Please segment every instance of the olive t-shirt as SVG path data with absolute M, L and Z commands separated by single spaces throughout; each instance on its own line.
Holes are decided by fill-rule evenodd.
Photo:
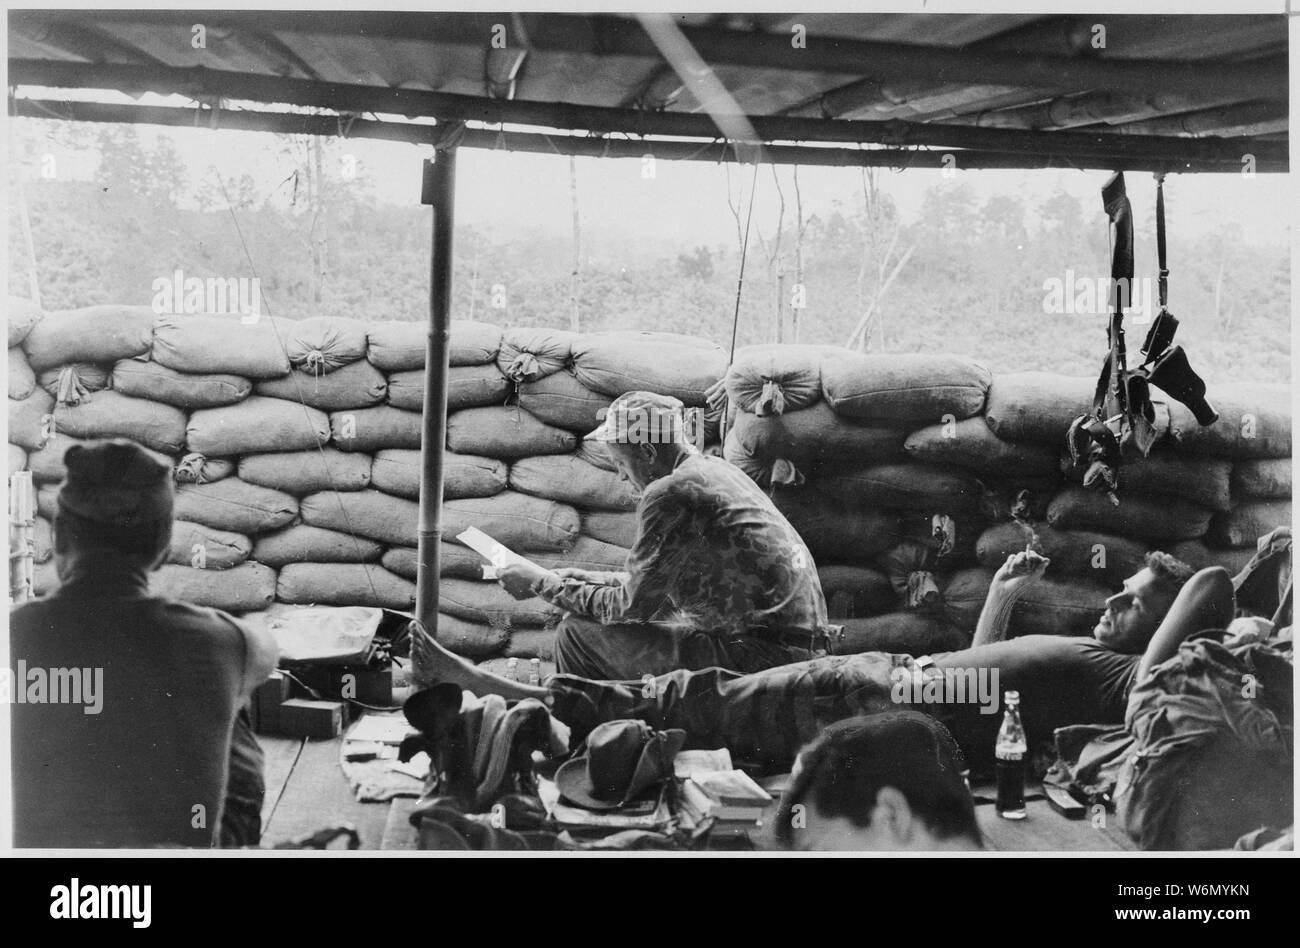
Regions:
M 1019 691 L 1021 716 L 1030 746 L 1049 746 L 1056 728 L 1073 724 L 1122 724 L 1141 655 L 1118 653 L 1091 637 L 1029 635 L 1013 639 L 934 656 L 936 666 L 942 669 L 997 669 L 997 713 L 984 714 L 973 704 L 947 709 L 951 716 L 950 727 L 963 748 L 988 748 L 990 755 L 1002 717 L 1002 691 Z

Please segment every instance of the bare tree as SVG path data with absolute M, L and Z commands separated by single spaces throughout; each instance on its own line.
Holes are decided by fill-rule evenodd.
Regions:
M 581 281 L 581 248 L 579 207 L 575 156 L 571 155 L 569 159 L 569 171 L 572 211 L 573 235 L 573 262 L 570 285 L 570 329 L 575 332 L 580 331 L 579 306 L 579 292 Z
M 914 245 L 895 258 L 901 230 L 897 216 L 891 213 L 879 184 L 879 168 L 862 168 L 861 173 L 865 218 L 864 222 L 865 246 L 856 282 L 860 317 L 845 344 L 847 348 L 868 349 L 873 327 L 879 349 L 883 350 L 885 343 L 883 300 L 890 287 L 915 250 Z M 869 267 L 875 271 L 869 294 L 864 284 Z

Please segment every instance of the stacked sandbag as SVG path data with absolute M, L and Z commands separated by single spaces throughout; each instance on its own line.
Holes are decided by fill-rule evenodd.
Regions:
M 1029 373 L 996 377 L 958 355 L 862 355 L 822 346 L 763 346 L 739 351 L 729 374 L 725 350 L 709 341 L 665 333 L 589 333 L 452 321 L 450 355 L 440 563 L 440 641 L 469 657 L 553 658 L 556 612 L 537 599 L 516 602 L 485 576 L 483 560 L 456 539 L 472 525 L 548 568 L 619 571 L 636 539 L 635 497 L 599 444 L 583 442 L 614 398 L 635 388 L 665 393 L 701 409 L 723 380 L 730 404 L 725 444 L 708 443 L 755 478 L 800 532 L 821 575 L 833 621 L 846 625 L 838 650 L 937 651 L 960 644 L 972 631 L 992 569 L 1031 541 L 1054 561 L 1039 595 L 1016 613 L 1015 630 L 1083 631 L 1100 595 L 1139 567 L 1148 549 L 1166 549 L 1196 565 L 1244 563 L 1259 535 L 1290 518 L 1290 394 L 1272 387 L 1241 385 L 1208 394 L 1223 415 L 1221 432 L 1194 428 L 1181 408 L 1158 394 L 1163 439 L 1148 459 L 1122 467 L 1118 506 L 1081 484 L 1079 471 L 1062 466 L 1064 429 L 1091 401 L 1092 381 Z M 319 316 L 299 321 L 214 314 L 156 315 L 147 307 L 107 306 L 43 313 L 23 300 L 10 300 L 9 469 L 32 471 L 44 538 L 55 513 L 65 451 L 75 443 L 113 437 L 133 438 L 176 471 L 176 521 L 161 588 L 215 607 L 246 613 L 279 602 L 413 607 L 418 554 L 427 325 Z M 56 585 L 48 543 L 40 543 L 39 588 Z M 715 438 L 716 403 L 706 413 L 706 435 Z
M 1196 567 L 1221 564 L 1235 573 L 1245 562 L 1258 537 L 1290 519 L 1290 407 L 1288 387 L 1240 385 L 1211 389 L 1209 399 L 1221 411 L 1220 432 L 1197 427 L 1189 413 L 1158 390 L 1153 392 L 1160 440 L 1148 456 L 1122 465 L 1116 498 L 1083 485 L 1084 470 L 1069 463 L 1064 437 L 1073 418 L 1090 409 L 1096 380 L 1030 372 L 992 376 L 980 366 L 957 356 L 916 354 L 862 356 L 822 347 L 761 346 L 739 352 L 725 382 L 733 411 L 723 453 L 766 488 L 804 538 L 821 572 L 832 621 L 857 623 L 840 641 L 840 651 L 884 647 L 916 653 L 941 645 L 953 627 L 970 637 L 983 605 L 992 573 L 1010 556 L 1031 546 L 1052 560 L 1045 579 L 1012 613 L 1011 633 L 1089 634 L 1108 596 L 1144 565 L 1148 551 L 1164 549 Z M 583 529 L 611 529 L 609 515 Z

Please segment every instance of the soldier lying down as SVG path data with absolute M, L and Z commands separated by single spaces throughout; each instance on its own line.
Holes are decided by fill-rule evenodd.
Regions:
M 544 687 L 531 687 L 490 675 L 449 652 L 424 635 L 416 635 L 422 666 L 436 680 L 450 681 L 478 694 L 496 693 L 508 698 L 537 697 L 547 702 L 555 716 L 570 727 L 577 741 L 601 721 L 639 717 L 656 728 L 683 728 L 691 748 L 729 747 L 734 758 L 773 771 L 789 767 L 799 749 L 834 721 L 896 708 L 899 676 L 934 676 L 996 670 L 1000 690 L 1018 690 L 1031 749 L 1050 741 L 1055 728 L 1071 724 L 1123 723 L 1129 690 L 1155 666 L 1176 654 L 1179 644 L 1194 632 L 1227 628 L 1234 615 L 1234 580 L 1219 566 L 1192 573 L 1191 568 L 1165 553 L 1152 553 L 1146 564 L 1109 600 L 1091 636 L 1074 637 L 1035 635 L 1005 640 L 1007 622 L 1015 599 L 1040 578 L 1048 562 L 1035 554 L 1014 554 L 994 576 L 971 648 L 923 659 L 878 652 L 816 658 L 745 675 L 718 668 L 674 671 L 637 681 L 602 681 L 559 673 Z M 1000 717 L 977 703 L 944 701 L 916 706 L 945 723 L 973 766 L 979 767 L 991 754 Z

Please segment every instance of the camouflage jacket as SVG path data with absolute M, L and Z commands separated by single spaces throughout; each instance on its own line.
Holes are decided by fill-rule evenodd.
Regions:
M 534 591 L 548 602 L 603 623 L 653 622 L 725 636 L 759 633 L 823 635 L 827 630 L 826 604 L 812 556 L 793 527 L 752 480 L 726 460 L 693 452 L 685 453 L 672 472 L 648 486 L 639 504 L 637 534 L 623 573 L 593 574 L 587 580 L 547 577 L 534 584 Z

